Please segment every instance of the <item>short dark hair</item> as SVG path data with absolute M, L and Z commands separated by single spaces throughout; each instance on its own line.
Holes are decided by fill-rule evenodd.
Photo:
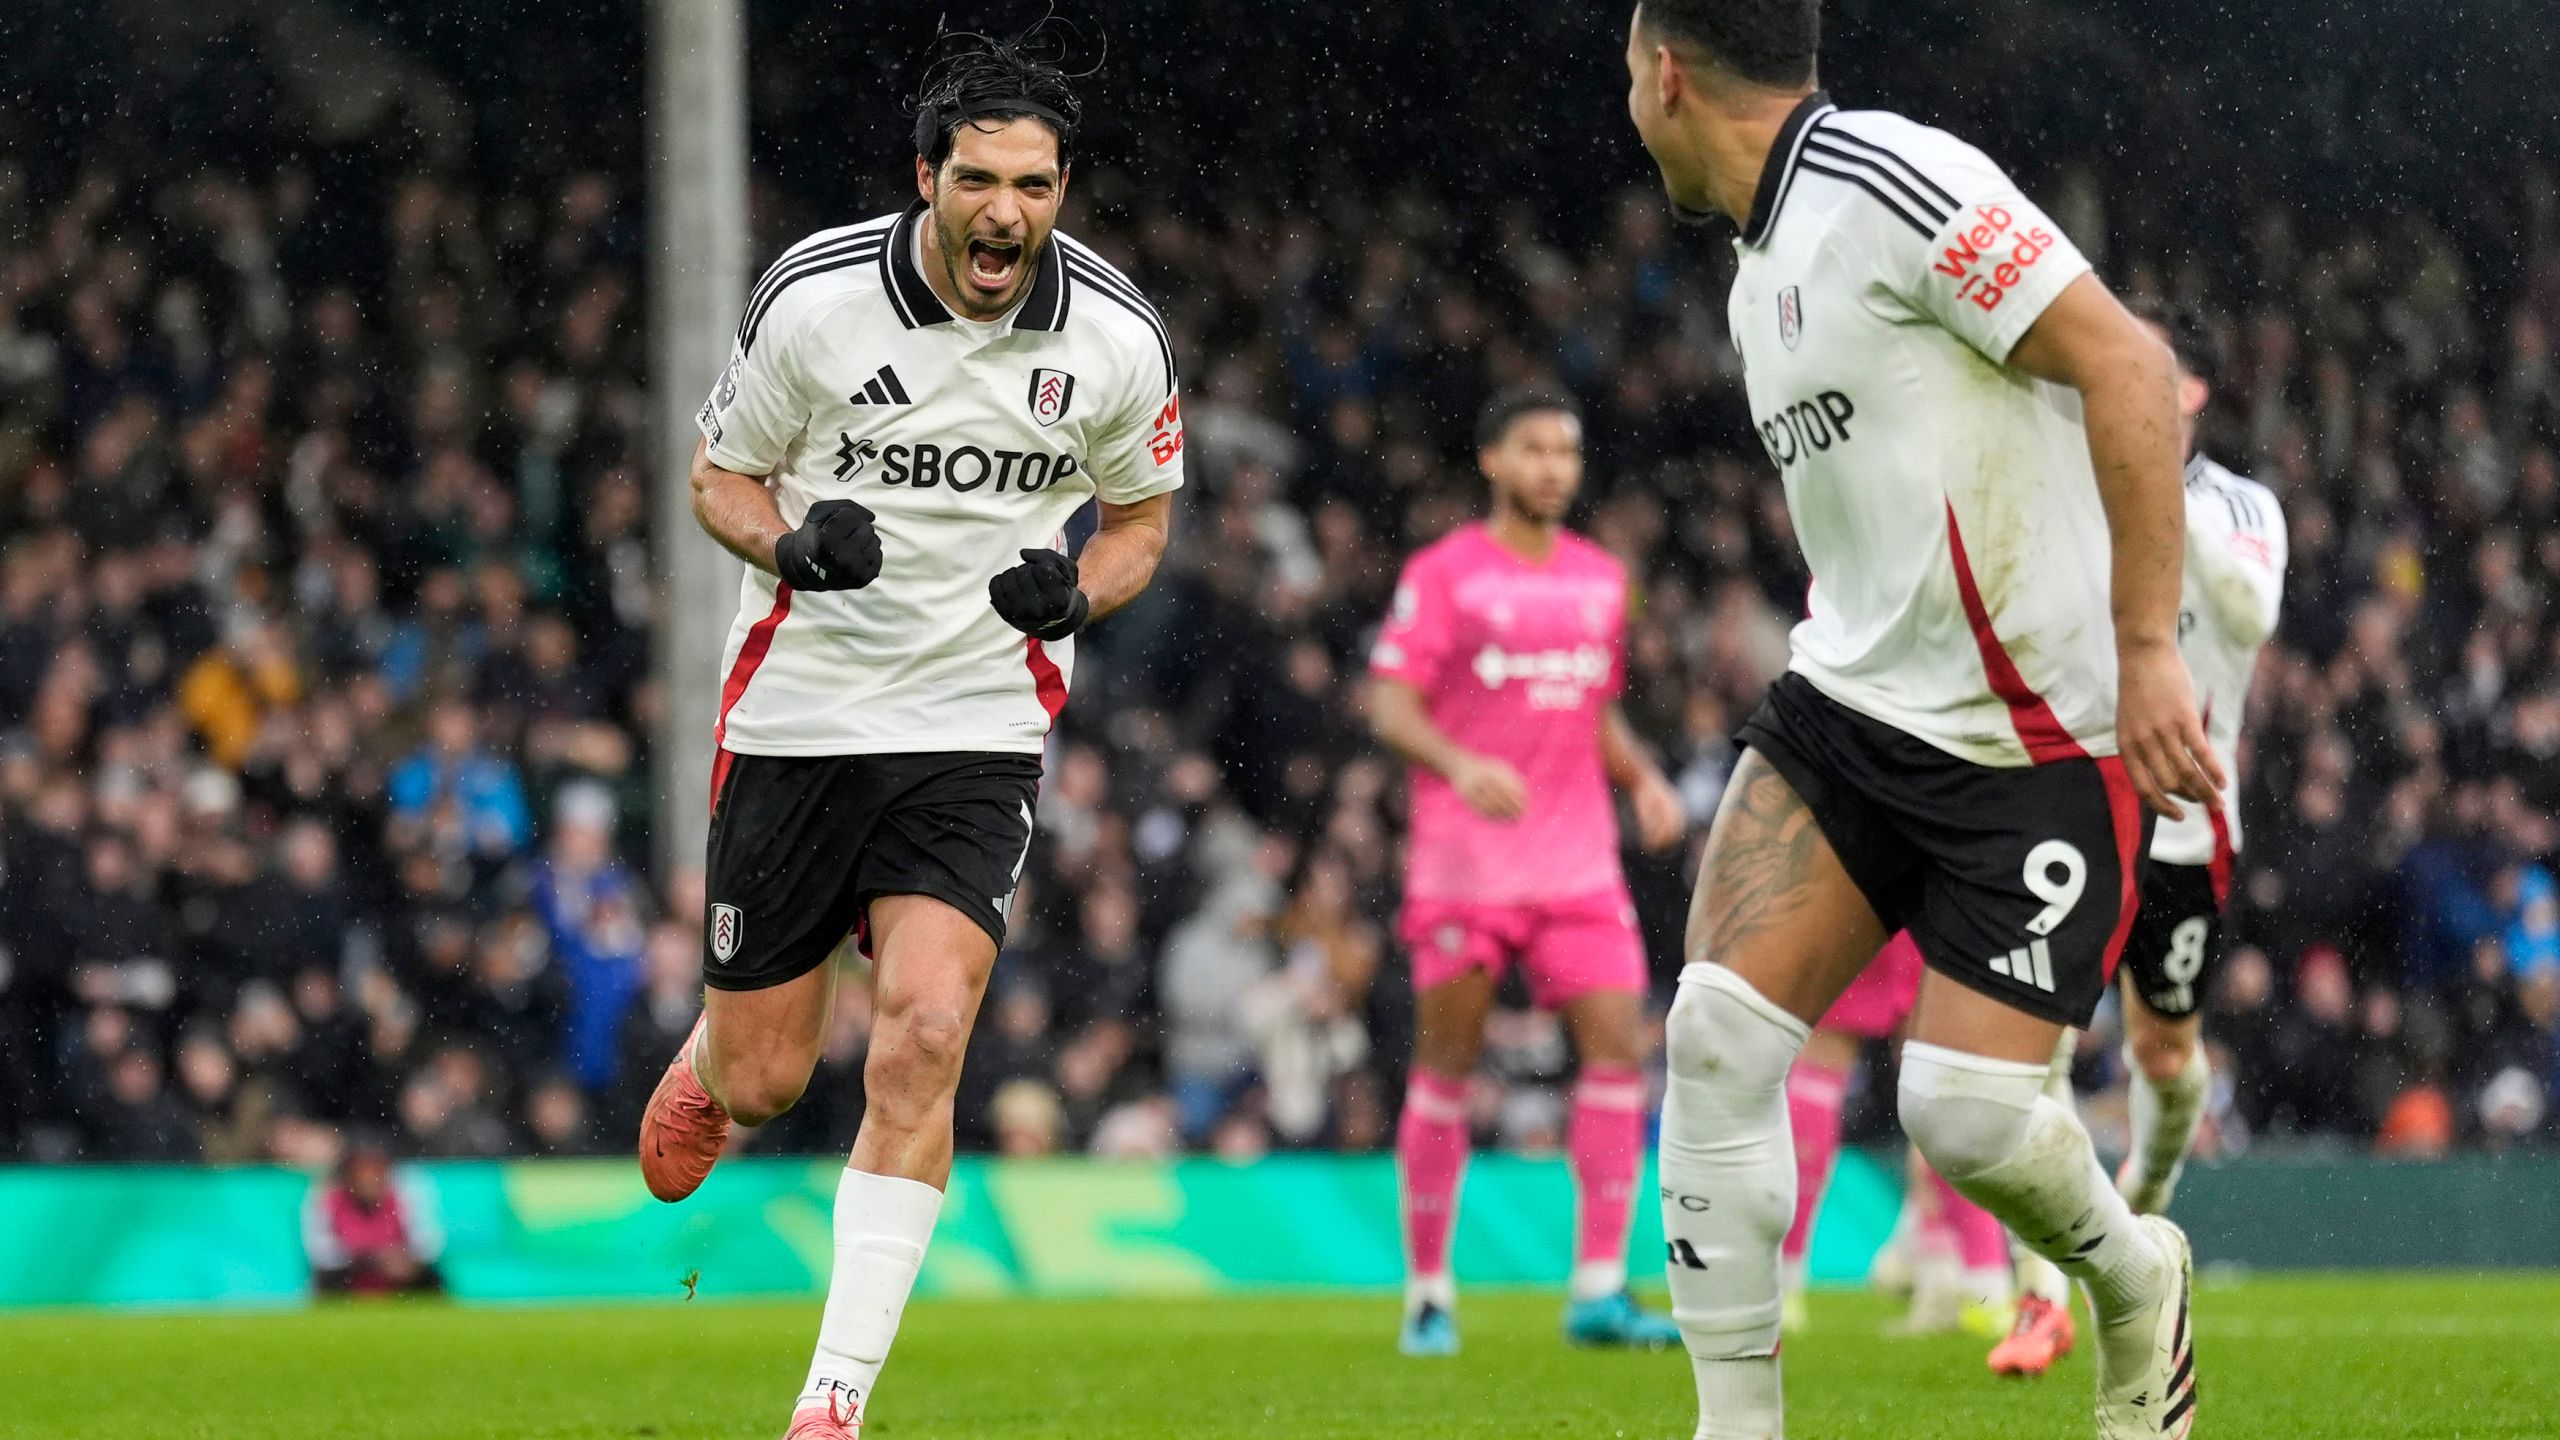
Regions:
M 1803 87 L 1815 83 L 1820 35 L 1820 0 L 1642 0 L 1643 23 L 1655 36 L 1696 49 L 1719 68 L 1747 82 L 1775 88 Z
M 2148 297 L 2139 297 L 2127 302 L 2127 307 L 2135 316 L 2162 331 L 2180 367 L 2212 388 L 2218 388 L 2220 375 L 2219 352 L 2213 336 L 2194 311 L 2184 306 Z
M 1515 422 L 1526 415 L 1545 412 L 1557 412 L 1567 415 L 1580 425 L 1582 417 L 1578 402 L 1560 391 L 1538 387 L 1523 386 L 1504 390 L 1493 397 L 1480 413 L 1476 428 L 1478 449 L 1488 449 L 1501 443 Z
M 962 125 L 998 123 L 1026 118 L 1045 122 L 1056 134 L 1060 168 L 1064 169 L 1081 120 L 1082 105 L 1072 83 L 1082 75 L 1069 73 L 1062 62 L 1074 29 L 1049 16 L 1008 39 L 961 31 L 941 31 L 930 46 L 915 101 L 917 152 L 937 171 L 950 154 Z

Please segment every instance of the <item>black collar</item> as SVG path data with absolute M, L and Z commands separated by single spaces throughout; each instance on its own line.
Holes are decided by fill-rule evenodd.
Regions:
M 929 207 L 919 199 L 894 226 L 880 257 L 884 286 L 901 321 L 909 329 L 946 323 L 956 319 L 916 266 L 916 228 Z M 1069 307 L 1069 282 L 1058 248 L 1060 241 L 1055 231 L 1036 261 L 1037 268 L 1029 292 L 1011 315 L 1015 329 L 1062 332 Z
M 1766 238 L 1782 207 L 1794 177 L 1806 132 L 1824 115 L 1836 109 L 1826 91 L 1818 89 L 1804 97 L 1787 118 L 1776 137 L 1758 180 L 1752 210 L 1740 236 L 1743 245 L 1757 246 Z

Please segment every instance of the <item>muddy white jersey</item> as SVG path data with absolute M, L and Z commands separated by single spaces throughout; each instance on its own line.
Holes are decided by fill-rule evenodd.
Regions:
M 1792 521 L 1813 579 L 1806 617 L 1791 633 L 1791 667 L 1833 700 L 1970 762 L 2004 768 L 2114 751 L 2115 661 L 2109 601 L 2111 547 L 2075 392 L 2007 367 L 2011 350 L 2052 301 L 2091 268 L 2059 227 L 1977 148 L 1889 112 L 1841 112 L 1818 92 L 1793 111 L 1773 148 L 1742 235 L 1728 314 L 1758 432 L 1785 485 Z
M 2184 803 L 2185 818 L 2158 822 L 2150 852 L 2153 860 L 2172 864 L 2227 866 L 2240 844 L 2237 749 L 2259 652 L 2276 629 L 2288 552 L 2287 528 L 2273 491 L 2198 454 L 2186 471 L 2186 545 L 2178 639 L 2212 746 L 2225 765 L 2226 787 L 2213 808 Z
M 955 750 L 1037 753 L 1065 700 L 1073 670 L 1073 641 L 1043 644 L 1010 627 L 990 606 L 987 584 L 1026 548 L 1061 547 L 1068 520 L 1089 500 L 1131 505 L 1181 485 L 1183 436 L 1173 352 L 1165 325 L 1128 279 L 1063 232 L 1054 233 L 1022 302 L 997 322 L 954 317 L 924 279 L 921 206 L 815 235 L 786 251 L 753 290 L 726 368 L 696 418 L 714 465 L 768 479 L 785 522 L 796 526 L 817 501 L 848 498 L 873 510 L 884 556 L 879 578 L 862 590 L 803 593 L 750 566 L 727 645 L 717 744 L 736 754 L 825 755 Z

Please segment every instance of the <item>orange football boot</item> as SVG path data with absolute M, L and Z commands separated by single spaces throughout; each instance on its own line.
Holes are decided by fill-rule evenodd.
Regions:
M 2068 1302 L 2059 1305 L 2030 1294 L 2020 1299 L 2012 1331 L 1989 1352 L 1988 1367 L 1999 1376 L 2039 1377 L 2073 1350 L 2076 1339 L 2075 1325 Z
M 807 1404 L 796 1410 L 783 1440 L 859 1440 L 862 1426 L 859 1402 L 846 1402 L 839 1394 L 830 1393 L 823 1404 Z
M 733 1125 L 730 1118 L 704 1088 L 695 1073 L 691 1055 L 705 1023 L 700 1019 L 653 1091 L 641 1121 L 638 1152 L 642 1173 L 650 1192 L 660 1201 L 673 1202 L 687 1197 L 699 1187 L 722 1153 Z

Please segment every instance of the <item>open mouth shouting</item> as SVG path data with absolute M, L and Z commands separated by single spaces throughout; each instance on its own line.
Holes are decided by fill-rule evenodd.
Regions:
M 1019 240 L 1005 240 L 974 236 L 967 243 L 964 273 L 971 286 L 983 296 L 991 299 L 1002 296 L 1013 287 L 1022 270 L 1025 255 L 1024 244 Z

